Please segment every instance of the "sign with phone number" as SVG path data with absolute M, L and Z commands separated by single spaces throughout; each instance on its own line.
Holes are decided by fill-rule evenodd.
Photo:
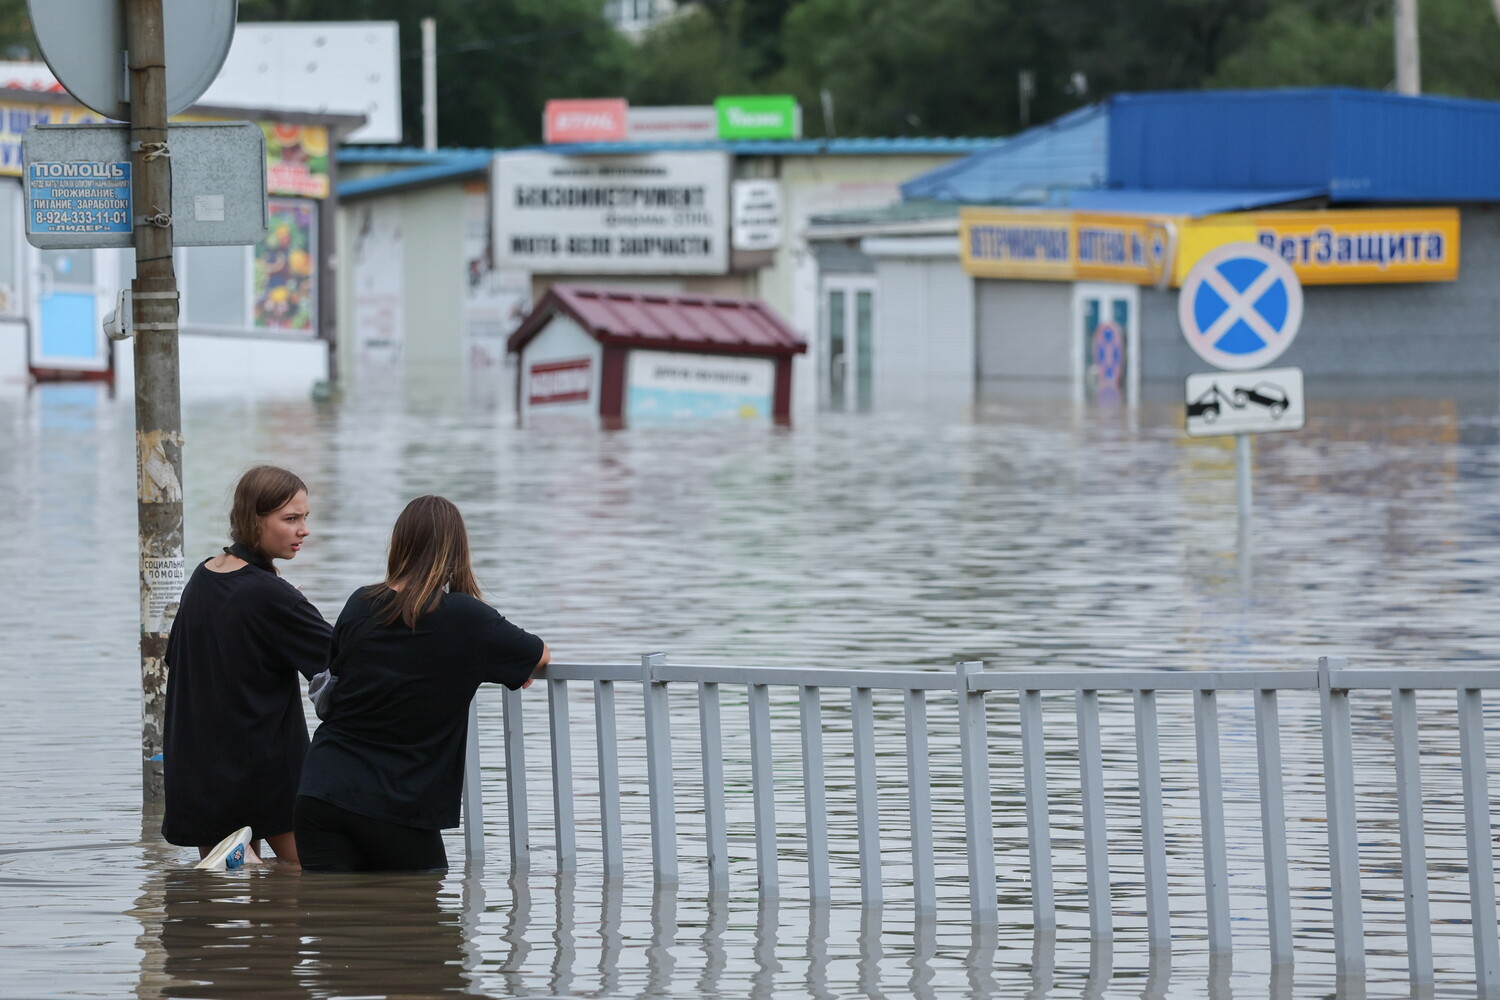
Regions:
M 130 233 L 132 229 L 131 194 L 131 162 L 32 162 L 27 167 L 27 233 Z

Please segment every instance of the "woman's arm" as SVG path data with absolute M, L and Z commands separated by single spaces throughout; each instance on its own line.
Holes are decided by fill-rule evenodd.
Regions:
M 535 679 L 542 674 L 546 666 L 550 663 L 551 655 L 550 648 L 543 642 L 541 657 L 535 666 L 533 667 L 531 676 L 522 684 L 522 688 L 529 688 Z

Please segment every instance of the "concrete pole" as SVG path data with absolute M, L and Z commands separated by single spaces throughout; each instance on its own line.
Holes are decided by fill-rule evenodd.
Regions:
M 1421 93 L 1417 0 L 1394 0 L 1394 30 L 1397 92 L 1404 95 L 1417 95 Z
M 423 149 L 434 152 L 437 148 L 436 46 L 435 19 L 429 17 L 421 20 L 422 47 L 423 113 L 423 124 L 424 134 Z
M 147 813 L 160 809 L 163 798 L 162 753 L 167 669 L 165 658 L 167 637 L 185 579 L 183 546 L 182 445 L 177 327 L 178 296 L 172 258 L 171 197 L 171 163 L 167 149 L 163 0 L 124 0 L 130 91 L 130 128 L 136 276 L 132 283 L 133 308 L 141 625 L 143 808 Z

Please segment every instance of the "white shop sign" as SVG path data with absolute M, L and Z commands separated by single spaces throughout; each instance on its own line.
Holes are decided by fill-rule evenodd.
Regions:
M 625 405 L 625 418 L 636 422 L 657 420 L 726 418 L 769 421 L 771 417 L 775 379 L 774 361 L 766 358 L 712 355 L 642 350 L 631 350 L 628 359 L 628 384 Z
M 733 185 L 733 229 L 732 242 L 734 249 L 746 251 L 775 249 L 781 245 L 782 219 L 782 196 L 779 182 L 772 180 L 736 180 Z
M 544 153 L 504 153 L 492 160 L 494 259 L 496 267 L 524 268 L 540 274 L 714 274 L 727 273 L 729 262 L 729 157 L 716 151 L 625 156 L 567 156 Z

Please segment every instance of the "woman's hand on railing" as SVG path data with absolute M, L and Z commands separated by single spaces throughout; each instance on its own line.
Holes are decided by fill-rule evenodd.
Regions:
M 531 676 L 522 684 L 522 689 L 529 688 L 537 677 L 542 676 L 545 669 L 551 658 L 551 653 L 550 648 L 544 643 L 543 652 L 537 664 L 533 669 Z

